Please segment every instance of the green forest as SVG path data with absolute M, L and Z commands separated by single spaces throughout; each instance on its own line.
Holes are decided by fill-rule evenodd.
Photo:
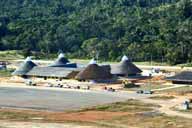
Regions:
M 33 53 L 46 53 L 44 54 L 56 53 L 61 50 L 72 58 L 86 58 L 95 57 L 104 60 L 119 60 L 122 55 L 126 54 L 134 61 L 147 61 L 154 60 L 160 62 L 165 62 L 171 64 L 189 63 L 192 62 L 192 0 L 0 0 L 0 50 L 20 50 L 24 52 L 29 51 Z

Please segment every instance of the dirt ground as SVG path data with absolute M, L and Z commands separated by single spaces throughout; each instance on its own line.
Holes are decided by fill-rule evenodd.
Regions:
M 52 122 L 64 122 L 68 121 L 83 122 L 91 122 L 99 120 L 106 120 L 111 119 L 115 117 L 124 116 L 129 114 L 131 113 L 125 112 L 110 112 L 94 111 L 76 112 L 46 112 L 38 111 L 20 110 L 13 110 L 3 109 L 5 110 L 0 110 L 0 112 L 7 113 L 13 113 L 21 115 L 23 115 L 25 116 L 20 118 L 22 120 L 29 118 L 27 116 L 33 120 L 37 120 L 36 119 L 40 121 L 42 120 Z M 1 117 L 0 117 L 1 120 L 3 118 Z M 7 116 L 7 118 L 11 118 L 9 117 Z M 13 121 L 14 119 L 12 115 Z M 6 117 L 5 118 L 6 120 Z
M 59 112 L 37 111 L 24 110 L 20 110 L 0 109 L 0 127 L 13 128 L 33 128 L 31 127 L 40 128 L 72 128 L 70 127 L 77 128 L 125 128 L 129 127 L 134 128 L 190 128 L 192 124 L 191 122 L 192 116 L 191 114 L 179 112 L 179 111 L 172 110 L 172 107 L 181 103 L 185 98 L 189 98 L 190 94 L 185 96 L 177 96 L 173 99 L 167 100 L 158 100 L 146 99 L 141 102 L 132 101 L 132 100 L 125 103 L 119 104 L 112 104 L 108 106 L 110 108 L 108 109 L 107 106 L 103 106 L 100 109 L 96 108 L 90 108 L 77 111 Z M 159 107 L 157 106 L 152 107 L 151 105 L 148 105 L 149 103 L 159 105 Z M 146 111 L 146 107 L 149 108 L 151 107 L 154 109 Z M 144 106 L 144 111 L 143 109 Z
M 30 122 L 21 122 L 11 121 L 13 122 L 5 121 L 0 121 L 0 128 L 97 128 L 93 126 L 82 126 L 75 124 L 66 124 L 50 123 L 46 123 Z
M 116 111 L 118 112 L 90 110 L 75 112 L 46 112 L 38 111 L 20 110 L 16 110 L 0 109 L 0 113 L 4 113 L 6 116 L 2 117 L 0 116 L 0 128 L 2 126 L 7 128 L 7 126 L 11 128 L 30 128 L 35 126 L 35 128 L 72 128 L 70 127 L 77 128 L 95 128 L 99 127 L 122 128 L 126 128 L 130 126 L 134 128 L 159 128 L 157 127 L 166 128 L 189 128 L 192 124 L 190 120 L 192 119 L 192 115 L 188 113 L 182 113 L 182 112 L 171 109 L 176 106 L 181 104 L 185 99 L 192 99 L 192 94 L 188 93 L 182 96 L 175 93 L 170 93 L 164 92 L 161 94 L 168 96 L 174 96 L 174 99 L 166 100 L 158 100 L 146 99 L 142 101 L 146 103 L 156 104 L 160 106 L 154 109 L 154 111 L 157 111 L 163 115 L 155 115 L 148 113 L 146 115 L 142 113 L 141 115 L 137 113 L 131 112 L 124 112 Z M 118 89 L 122 87 L 122 85 L 107 85 L 107 87 L 112 87 Z M 98 85 L 94 87 L 95 90 L 104 88 Z M 0 81 L 4 81 L 8 78 L 2 78 Z M 153 79 L 154 81 L 159 80 L 159 77 Z M 19 120 L 16 119 L 15 116 L 19 117 Z M 73 124 L 67 124 L 71 122 Z
M 9 114 L 8 114 L 7 118 L 9 118 L 9 120 L 5 119 L 1 119 L 1 116 L 0 119 L 0 128 L 1 126 L 5 126 L 7 127 L 5 128 L 9 128 L 8 126 L 10 126 L 10 128 L 33 128 L 31 127 L 44 128 L 90 128 L 98 128 L 102 127 L 105 128 L 105 127 L 99 124 L 96 124 L 96 122 L 98 122 L 106 120 L 111 120 L 114 118 L 118 118 L 120 117 L 129 115 L 131 113 L 125 112 L 107 112 L 95 111 L 75 112 L 66 112 L 60 113 L 62 112 L 57 113 L 53 112 L 25 111 L 21 110 L 0 110 L 0 112 L 6 113 L 15 113 L 15 115 L 24 115 L 22 116 L 21 116 L 21 120 L 15 120 L 14 116 L 13 115 L 9 117 Z M 29 120 L 30 120 L 30 122 L 26 121 Z

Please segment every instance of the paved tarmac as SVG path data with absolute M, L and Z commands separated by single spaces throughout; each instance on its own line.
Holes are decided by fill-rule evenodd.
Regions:
M 140 95 L 132 93 L 122 92 L 116 92 L 94 91 L 83 91 L 67 90 L 63 89 L 59 90 L 38 88 L 7 87 L 0 87 L 0 108 L 7 108 L 28 109 L 42 110 L 51 111 L 57 111 L 74 110 L 97 105 L 115 102 L 120 101 L 124 101 L 128 99 L 137 99 L 144 98 L 147 96 L 143 95 Z

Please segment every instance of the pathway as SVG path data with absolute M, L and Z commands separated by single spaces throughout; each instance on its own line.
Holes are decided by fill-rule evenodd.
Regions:
M 186 87 L 190 85 L 174 85 L 176 86 L 162 88 L 158 89 L 154 89 L 151 91 L 160 91 L 172 89 L 183 87 Z
M 158 100 L 146 99 L 142 99 L 142 101 L 144 101 L 146 103 L 150 103 L 159 105 L 162 107 L 154 108 L 161 113 L 163 113 L 169 116 L 176 116 L 186 118 L 192 119 L 192 114 L 185 113 L 174 110 L 172 109 L 178 105 L 179 105 L 187 98 L 183 97 L 176 97 L 175 99 L 171 100 Z

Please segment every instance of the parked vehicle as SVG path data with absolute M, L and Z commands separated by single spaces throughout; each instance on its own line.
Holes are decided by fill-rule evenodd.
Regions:
M 143 90 L 139 90 L 135 93 L 139 94 L 143 94 Z
M 108 91 L 113 92 L 117 91 L 116 90 L 112 88 L 109 88 Z
M 147 90 L 139 90 L 135 93 L 140 94 L 153 94 L 153 91 Z
M 90 86 L 82 86 L 81 89 L 88 90 L 90 90 Z
M 144 94 L 153 94 L 153 91 L 148 90 L 144 90 L 143 93 Z
M 36 86 L 36 83 L 31 80 L 26 80 L 25 84 L 29 86 Z

